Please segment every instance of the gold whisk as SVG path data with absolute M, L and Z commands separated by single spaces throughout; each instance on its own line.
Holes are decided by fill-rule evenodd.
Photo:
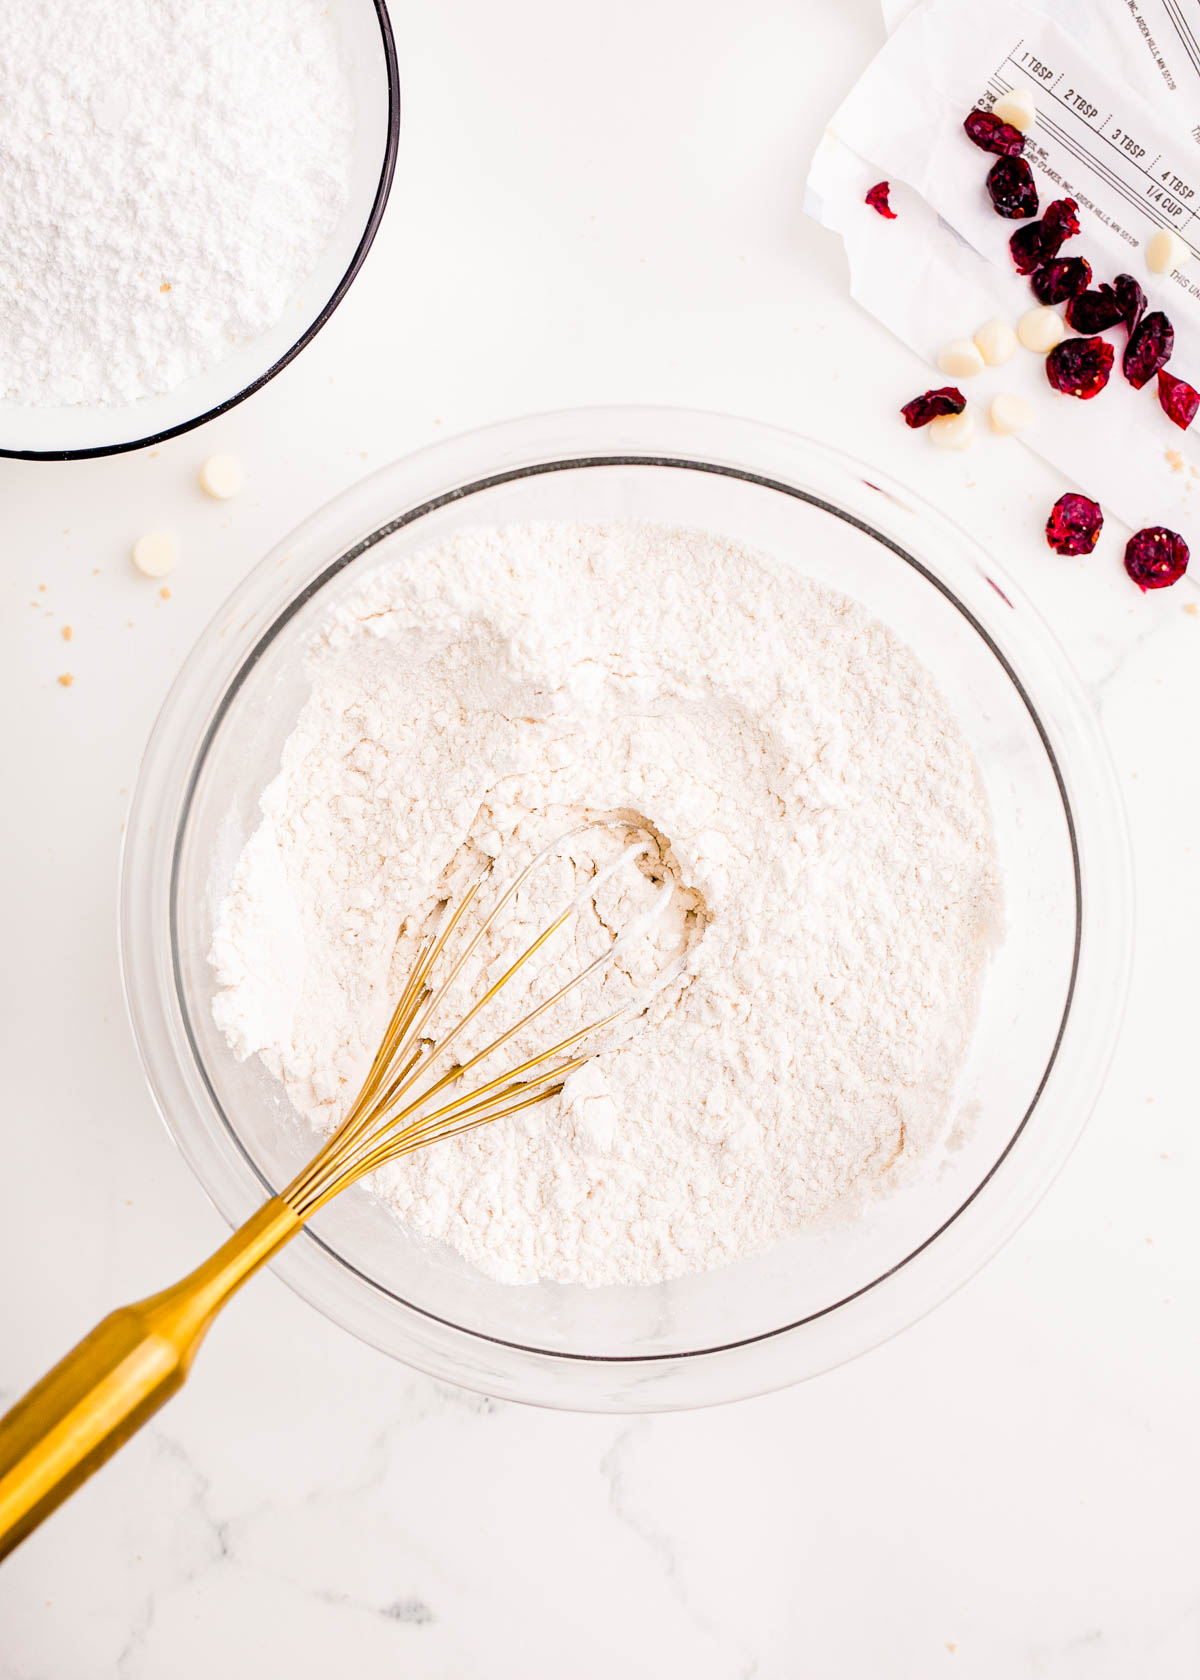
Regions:
M 654 986 L 607 1015 L 468 1090 L 461 1086 L 482 1064 L 594 975 L 611 967 L 617 952 L 652 929 L 674 894 L 670 877 L 662 871 L 653 902 L 592 960 L 483 1048 L 458 1064 L 445 1055 L 474 1020 L 619 869 L 658 850 L 650 834 L 618 817 L 588 820 L 541 850 L 514 876 L 457 954 L 446 955 L 453 937 L 492 871 L 477 876 L 427 940 L 410 974 L 358 1096 L 328 1141 L 285 1189 L 273 1196 L 206 1261 L 170 1288 L 109 1314 L 0 1420 L 0 1560 L 147 1421 L 183 1385 L 202 1340 L 221 1307 L 332 1197 L 388 1162 L 533 1106 L 560 1092 L 565 1079 L 593 1055 L 584 1042 L 645 1008 L 670 964 L 658 975 Z M 619 828 L 630 839 L 440 1038 L 434 1036 L 445 1001 L 489 930 L 537 866 L 586 829 Z M 442 958 L 449 964 L 444 975 L 434 975 Z

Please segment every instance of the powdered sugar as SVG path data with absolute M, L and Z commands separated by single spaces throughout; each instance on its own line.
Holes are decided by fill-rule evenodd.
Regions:
M 119 404 L 173 389 L 274 324 L 326 245 L 348 197 L 353 115 L 332 22 L 319 0 L 44 0 L 0 9 L 0 395 L 24 404 Z
M 310 651 L 312 690 L 219 916 L 212 956 L 220 986 L 213 1013 L 239 1055 L 259 1054 L 302 1112 L 326 1130 L 355 1089 L 410 957 L 412 936 L 455 872 L 490 854 L 515 861 L 589 811 L 628 811 L 653 827 L 681 893 L 662 943 L 684 949 L 679 969 L 637 1030 L 572 1077 L 561 1099 L 395 1164 L 375 1184 L 410 1225 L 503 1281 L 650 1282 L 724 1263 L 819 1219 L 854 1213 L 864 1196 L 893 1186 L 948 1128 L 954 1079 L 966 1052 L 999 906 L 989 817 L 968 747 L 927 673 L 893 636 L 854 605 L 775 561 L 701 533 L 634 525 L 478 529 L 379 570 L 337 613 Z M 589 874 L 593 854 L 578 845 L 521 913 L 530 924 Z M 595 929 L 583 924 L 542 970 L 547 985 L 580 956 Z

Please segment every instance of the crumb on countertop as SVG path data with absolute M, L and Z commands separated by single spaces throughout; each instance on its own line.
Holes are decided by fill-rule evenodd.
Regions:
M 57 679 L 58 684 L 64 688 L 68 688 L 74 683 L 74 677 L 72 673 L 66 672 L 59 675 Z
M 67 624 L 61 627 L 61 636 L 64 641 L 71 641 L 73 632 L 71 625 Z

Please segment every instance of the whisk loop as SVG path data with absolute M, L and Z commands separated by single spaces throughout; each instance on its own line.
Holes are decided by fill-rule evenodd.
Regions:
M 431 1072 L 470 1025 L 539 951 L 592 900 L 607 881 L 640 857 L 659 854 L 654 840 L 644 833 L 602 867 L 440 1039 L 430 1040 L 430 1029 L 470 959 L 499 916 L 538 866 L 588 829 L 632 826 L 618 819 L 592 819 L 547 844 L 515 875 L 435 985 L 432 972 L 491 872 L 483 872 L 468 887 L 415 963 L 357 1099 L 320 1153 L 280 1195 L 305 1220 L 334 1195 L 387 1162 L 534 1106 L 561 1092 L 564 1080 L 590 1058 L 582 1043 L 647 1006 L 646 993 L 494 1077 L 430 1109 L 428 1104 L 463 1079 L 594 975 L 612 965 L 619 952 L 647 934 L 662 917 L 675 895 L 674 881 L 664 872 L 653 903 L 612 938 L 607 948 L 483 1048 L 460 1063 L 453 1063 L 428 1084 Z M 666 977 L 666 968 L 657 977 L 655 991 Z

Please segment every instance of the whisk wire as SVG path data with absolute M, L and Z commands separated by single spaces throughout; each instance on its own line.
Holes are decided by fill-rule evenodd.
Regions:
M 565 910 L 539 934 L 447 1033 L 420 1070 L 426 1072 L 435 1056 L 440 1058 L 455 1040 L 512 978 L 626 862 L 650 849 L 648 840 L 627 848 L 600 870 L 572 900 Z M 562 846 L 563 838 L 544 846 L 522 869 L 486 917 L 474 937 L 427 1004 L 414 1031 L 419 1032 L 425 1028 L 452 987 L 462 967 L 508 901 L 542 860 Z M 465 1072 L 552 1006 L 575 985 L 610 960 L 623 936 L 617 936 L 608 949 L 556 994 L 462 1068 Z M 668 878 L 659 894 L 668 898 L 674 889 Z M 427 1095 L 431 1095 L 448 1083 L 445 1075 Z M 586 824 L 574 834 L 596 825 Z M 402 1083 L 395 1095 L 405 1088 Z
M 510 1097 L 544 1087 L 537 1096 L 516 1106 L 524 1107 L 558 1093 L 566 1076 L 585 1064 L 589 1057 L 581 1054 L 549 1068 L 532 1080 L 520 1076 L 562 1054 L 584 1039 L 612 1025 L 628 1011 L 623 1008 L 572 1033 L 553 1046 L 434 1111 L 404 1124 L 428 1099 L 430 1092 L 389 1120 L 369 1140 L 369 1151 L 353 1160 L 352 1171 L 360 1177 L 394 1155 L 398 1147 L 419 1147 L 424 1143 L 457 1134 L 457 1120 L 474 1115 Z M 468 1072 L 472 1062 L 452 1071 L 455 1080 Z M 497 1046 L 489 1046 L 484 1056 Z M 489 1117 L 501 1117 L 499 1111 Z
M 395 1074 L 381 1099 L 380 1086 L 393 1066 L 399 1049 L 412 1035 L 412 1022 L 427 994 L 428 975 L 465 912 L 482 887 L 483 875 L 470 884 L 450 916 L 417 960 L 401 994 L 363 1084 L 350 1109 L 323 1148 L 282 1194 L 297 1207 L 302 1206 L 312 1186 L 330 1172 L 335 1172 L 342 1157 L 373 1124 L 375 1115 L 388 1107 L 421 1057 L 419 1044 L 399 1073 Z
M 675 891 L 669 875 L 662 880 L 652 905 L 609 941 L 605 949 L 481 1049 L 426 1084 L 434 1064 L 521 970 L 621 867 L 655 848 L 648 837 L 629 845 L 594 874 L 563 911 L 535 937 L 438 1042 L 429 1041 L 428 1027 L 483 938 L 538 864 L 580 832 L 607 822 L 588 822 L 542 848 L 514 876 L 436 985 L 430 979 L 456 928 L 488 877 L 486 872 L 473 881 L 414 963 L 361 1089 L 349 1111 L 320 1152 L 281 1195 L 305 1219 L 344 1188 L 393 1159 L 524 1110 L 561 1092 L 565 1079 L 589 1060 L 588 1053 L 557 1060 L 584 1040 L 609 1028 L 636 1007 L 631 1003 L 583 1027 L 517 1065 L 431 1110 L 429 1102 L 461 1081 L 600 970 L 612 963 L 619 950 L 649 930 L 663 916 Z

